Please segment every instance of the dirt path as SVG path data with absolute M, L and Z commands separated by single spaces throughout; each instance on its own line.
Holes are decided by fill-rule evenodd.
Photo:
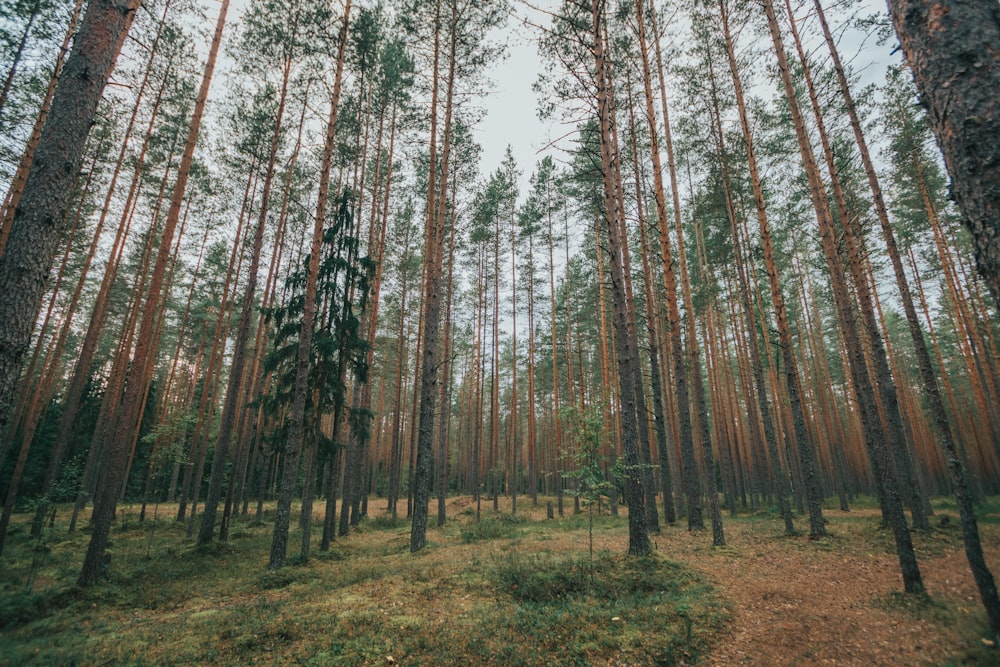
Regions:
M 872 542 L 872 522 L 856 522 L 864 513 L 854 512 L 850 514 L 830 513 L 833 538 L 812 543 L 806 538 L 787 538 L 774 534 L 774 523 L 727 523 L 727 548 L 713 550 L 707 546 L 708 535 L 672 530 L 658 541 L 661 552 L 692 567 L 714 582 L 732 605 L 731 625 L 705 663 L 713 665 L 943 665 L 965 654 L 976 636 L 972 633 L 982 616 L 974 585 L 959 542 L 936 535 L 917 537 L 918 556 L 931 602 L 914 603 L 905 596 L 893 594 L 902 588 L 896 557 L 886 551 L 877 534 Z M 987 557 L 994 571 L 1000 570 L 1000 550 L 992 530 L 987 541 Z

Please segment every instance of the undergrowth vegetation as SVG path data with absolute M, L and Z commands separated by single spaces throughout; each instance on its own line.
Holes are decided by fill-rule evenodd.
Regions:
M 17 524 L 0 570 L 0 665 L 129 664 L 181 665 L 224 664 L 382 665 L 390 658 L 405 665 L 661 664 L 689 663 L 704 655 L 728 616 L 724 605 L 704 580 L 680 565 L 659 557 L 634 559 L 603 552 L 588 558 L 586 521 L 574 516 L 553 520 L 489 511 L 477 522 L 473 514 L 454 511 L 445 526 L 430 531 L 431 548 L 412 556 L 408 551 L 408 521 L 385 514 L 366 520 L 350 536 L 336 540 L 330 549 L 272 573 L 265 570 L 270 523 L 236 522 L 228 541 L 196 549 L 182 525 L 160 518 L 138 523 L 126 509 L 112 535 L 109 575 L 97 586 L 81 589 L 74 585 L 88 534 L 68 534 L 60 521 L 35 541 Z M 624 537 L 625 519 L 604 516 L 594 524 L 599 534 Z
M 655 538 L 657 553 L 648 558 L 626 558 L 627 518 L 602 512 L 592 517 L 585 512 L 547 519 L 544 500 L 535 508 L 525 501 L 516 514 L 483 508 L 479 518 L 470 498 L 451 498 L 445 525 L 429 529 L 429 548 L 409 554 L 409 520 L 386 513 L 381 503 L 349 536 L 336 539 L 328 551 L 290 559 L 290 565 L 272 573 L 265 570 L 272 522 L 236 519 L 228 540 L 198 548 L 167 507 L 140 524 L 134 511 L 124 508 L 112 533 L 108 574 L 98 585 L 80 589 L 75 583 L 89 536 L 86 529 L 68 534 L 65 509 L 37 540 L 28 535 L 26 515 L 16 515 L 0 565 L 0 665 L 386 665 L 391 660 L 400 665 L 692 665 L 726 647 L 723 637 L 741 622 L 710 580 L 721 581 L 729 598 L 741 604 L 733 585 L 749 584 L 761 555 L 809 568 L 869 566 L 875 557 L 892 564 L 892 535 L 862 497 L 851 512 L 830 512 L 829 535 L 821 540 L 783 536 L 780 519 L 765 510 L 726 519 L 732 545 L 714 549 L 680 525 L 665 528 Z M 986 621 L 971 596 L 955 597 L 950 584 L 932 597 L 863 592 L 857 603 L 865 610 L 888 614 L 894 627 L 946 633 L 960 641 L 955 664 L 998 664 L 1000 654 L 979 642 Z M 923 561 L 951 554 L 957 576 L 967 576 L 957 518 L 948 501 L 937 502 L 931 530 L 914 532 L 914 543 Z M 764 594 L 789 599 L 781 581 L 763 582 Z M 986 526 L 996 521 L 997 503 L 981 505 Z M 745 572 L 746 580 L 714 575 L 721 570 Z M 318 518 L 325 509 L 320 502 L 314 510 Z

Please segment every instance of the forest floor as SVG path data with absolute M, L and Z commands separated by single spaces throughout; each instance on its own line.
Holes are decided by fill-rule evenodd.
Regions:
M 688 532 L 683 525 L 666 526 L 653 539 L 658 555 L 648 559 L 627 558 L 627 517 L 596 516 L 574 515 L 568 498 L 565 517 L 546 520 L 544 499 L 537 508 L 522 497 L 512 518 L 508 499 L 496 514 L 484 498 L 478 524 L 470 497 L 449 498 L 447 524 L 428 530 L 429 547 L 415 556 L 408 553 L 408 522 L 382 514 L 382 501 L 372 501 L 371 518 L 325 553 L 318 553 L 319 535 L 314 533 L 311 559 L 290 558 L 290 566 L 271 574 L 265 571 L 271 522 L 236 521 L 229 542 L 198 548 L 170 518 L 176 506 L 159 506 L 155 518 L 139 525 L 135 508 L 121 508 L 113 537 L 111 573 L 99 586 L 81 590 L 74 585 L 88 536 L 84 530 L 68 536 L 61 520 L 37 542 L 27 536 L 26 515 L 17 515 L 0 564 L 0 665 L 54 664 L 557 665 L 1000 665 L 1000 652 L 984 647 L 985 618 L 965 559 L 956 514 L 949 501 L 936 501 L 932 531 L 913 535 L 928 596 L 904 595 L 890 531 L 881 527 L 877 509 L 862 501 L 850 512 L 824 509 L 830 535 L 820 540 L 783 536 L 780 519 L 768 512 L 725 518 L 727 547 L 712 548 L 710 532 Z M 990 567 L 1000 573 L 1000 503 L 983 504 L 979 521 Z M 301 532 L 292 529 L 289 554 L 297 554 Z
M 731 619 L 705 660 L 711 665 L 944 665 L 955 664 L 1000 665 L 1000 655 L 984 646 L 977 632 L 985 632 L 985 617 L 962 547 L 956 513 L 939 510 L 930 533 L 915 533 L 914 541 L 928 596 L 905 595 L 890 530 L 880 526 L 880 513 L 874 509 L 855 509 L 849 513 L 825 509 L 830 536 L 819 540 L 782 536 L 774 522 L 751 519 L 726 522 L 727 547 L 718 550 L 705 545 L 705 536 L 686 532 L 673 533 L 659 545 L 666 554 L 704 574 L 730 603 Z M 1000 532 L 994 522 L 999 516 L 990 514 L 981 524 L 990 569 L 1000 573 Z

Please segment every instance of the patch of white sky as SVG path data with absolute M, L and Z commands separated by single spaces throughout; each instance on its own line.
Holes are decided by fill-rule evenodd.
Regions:
M 475 138 L 482 148 L 480 167 L 483 174 L 489 174 L 501 164 L 509 146 L 520 171 L 519 189 L 522 200 L 528 190 L 530 177 L 538 163 L 549 150 L 551 124 L 538 117 L 538 97 L 532 88 L 541 70 L 541 63 L 536 44 L 537 28 L 527 27 L 512 15 L 506 25 L 493 31 L 493 39 L 507 43 L 507 57 L 495 62 L 486 73 L 492 83 L 484 104 L 486 113 L 475 129 Z

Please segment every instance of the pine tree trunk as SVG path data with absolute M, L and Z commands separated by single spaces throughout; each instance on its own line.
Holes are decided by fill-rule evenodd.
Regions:
M 654 426 L 659 462 L 661 488 L 663 495 L 664 515 L 668 524 L 672 525 L 677 521 L 674 508 L 669 459 L 667 452 L 667 439 L 662 394 L 659 344 L 659 333 L 656 327 L 658 307 L 650 258 L 652 252 L 648 245 L 643 202 L 643 180 L 640 173 L 633 107 L 630 100 L 629 108 L 631 131 L 631 144 L 636 193 L 637 214 L 639 227 L 643 286 L 645 297 L 645 315 L 647 330 L 647 342 L 650 371 Z M 650 105 L 651 96 L 647 96 L 647 110 Z M 641 38 L 640 43 L 645 51 L 645 40 Z M 641 4 L 636 10 L 641 13 Z M 643 27 L 640 20 L 640 32 Z
M 410 550 L 413 554 L 426 546 L 426 532 L 428 520 L 430 490 L 433 474 L 433 448 L 434 422 L 440 354 L 438 339 L 440 328 L 440 304 L 444 238 L 443 202 L 439 201 L 438 186 L 444 194 L 447 183 L 438 184 L 437 128 L 441 18 L 440 0 L 435 4 L 435 42 L 432 75 L 434 80 L 430 113 L 431 120 L 429 176 L 427 194 L 427 233 L 425 238 L 424 259 L 425 279 L 421 305 L 422 319 L 419 344 L 421 348 L 417 429 L 415 470 L 411 473 L 413 480 L 413 497 Z M 450 25 L 449 70 L 447 83 L 446 128 L 443 140 L 441 179 L 446 182 L 448 173 L 445 162 L 450 148 L 450 122 L 455 69 L 457 33 L 455 22 L 456 5 L 452 2 L 452 15 Z
M 534 291 L 535 275 L 535 269 L 534 228 L 528 233 L 528 287 L 527 304 L 528 346 L 527 369 L 528 374 L 527 431 L 528 483 L 530 496 L 534 507 L 538 506 L 538 476 L 537 425 L 535 393 L 535 369 L 536 365 L 535 346 L 535 295 Z
M 406 264 L 410 256 L 409 238 L 408 234 L 401 264 L 400 312 L 396 354 L 397 364 L 395 383 L 393 421 L 391 440 L 387 497 L 388 510 L 395 519 L 398 509 L 397 505 L 401 490 L 402 436 L 404 403 L 403 399 L 404 371 L 408 363 L 408 332 L 406 322 L 406 313 L 409 290 L 408 272 Z
M 308 376 L 312 335 L 316 313 L 316 295 L 321 247 L 330 185 L 330 170 L 336 139 L 336 126 L 341 94 L 348 33 L 351 0 L 346 0 L 338 44 L 335 75 L 322 157 L 317 207 L 313 226 L 301 327 L 293 392 L 293 402 L 289 419 L 285 455 L 268 566 L 269 571 L 285 566 L 292 500 L 298 476 L 298 458 L 303 445 L 305 409 L 308 390 Z
M 865 365 L 864 355 L 838 254 L 832 216 L 801 112 L 799 108 L 772 0 L 763 0 L 763 4 L 796 134 L 802 159 L 809 182 L 810 195 L 817 215 L 822 244 L 830 272 L 839 326 L 849 353 L 849 365 L 865 434 L 876 476 L 881 483 L 881 497 L 885 504 L 888 519 L 893 530 L 906 592 L 922 592 L 923 587 L 910 536 L 903 514 L 892 463 L 878 417 L 874 412 L 876 401 L 873 386 Z
M 83 0 L 75 0 L 74 7 L 60 48 L 50 76 L 48 85 L 32 130 L 0 210 L 0 256 L 3 255 L 9 236 L 14 215 L 24 191 L 24 186 L 31 168 L 41 135 L 47 119 L 67 54 L 69 52 L 83 5 Z
M 552 455 L 553 463 L 551 470 L 559 497 L 559 503 L 560 517 L 562 514 L 562 486 L 561 469 L 562 447 L 562 425 L 560 395 L 560 386 L 558 352 L 559 348 L 557 331 L 556 282 L 555 277 L 554 254 L 555 237 L 553 229 L 551 194 L 547 192 L 546 205 L 546 211 L 550 302 L 550 339 L 552 350 L 552 361 L 553 409 L 552 413 L 553 431 Z M 568 332 L 570 324 L 568 319 L 566 324 Z M 568 347 L 565 354 L 569 355 Z
M 15 76 L 19 65 L 32 28 L 38 16 L 41 5 L 41 0 L 35 0 L 32 6 L 31 12 L 26 23 L 14 54 L 7 76 L 5 77 L 3 86 L 0 90 L 0 115 L 1 117 Z
M 40 404 L 47 403 L 51 396 L 44 389 L 45 384 L 42 380 L 51 368 L 53 359 L 59 359 L 62 351 L 58 341 L 60 335 L 67 334 L 79 297 L 77 292 L 69 304 L 70 312 L 57 317 L 57 321 L 53 323 L 52 318 L 62 291 L 62 284 L 66 275 L 80 222 L 83 216 L 83 210 L 99 155 L 103 153 L 105 145 L 96 146 L 95 157 L 91 160 L 90 173 L 77 197 L 76 211 L 68 233 L 54 284 L 50 292 L 46 312 L 38 329 L 38 335 L 31 358 L 24 373 L 8 432 L 5 437 L 0 436 L 0 469 L 4 465 L 11 443 L 26 429 L 34 430 Z M 88 267 L 100 235 L 95 232 L 84 266 Z M 85 268 L 77 281 L 78 290 L 82 290 L 81 285 L 87 281 Z M 35 378 L 39 380 L 31 392 L 30 385 Z M 48 345 L 44 344 L 45 338 L 52 336 Z M 41 358 L 42 364 L 39 370 L 38 363 Z M 43 359 L 42 350 L 46 352 Z
M 111 358 L 113 362 L 99 413 L 70 524 L 70 532 L 74 532 L 77 517 L 96 487 L 103 469 L 101 465 L 106 447 L 112 438 L 114 431 L 140 312 L 141 301 L 150 273 L 150 260 L 163 202 L 165 198 L 175 152 L 180 139 L 179 128 L 171 138 L 159 190 L 153 208 L 153 218 L 140 243 L 142 250 L 137 272 L 133 280 L 133 287 L 120 335 L 120 342 Z M 120 260 L 125 236 L 130 228 L 135 211 L 138 197 L 127 202 L 120 231 L 118 254 L 109 265 L 109 270 L 116 274 Z M 88 328 L 88 336 L 93 335 L 93 345 L 97 344 L 97 337 L 104 318 L 109 301 L 101 303 L 99 299 Z M 135 183 L 137 190 L 140 184 L 138 178 Z M 105 279 L 109 278 L 106 271 Z
M 71 298 L 67 312 L 59 326 L 59 333 L 49 345 L 35 389 L 30 399 L 26 396 L 22 419 L 16 419 L 11 425 L 8 437 L 4 439 L 4 447 L 18 436 L 21 441 L 21 447 L 7 486 L 0 522 L 0 554 L 2 552 L 9 524 L 29 453 L 42 413 L 43 407 L 47 408 L 51 400 L 57 376 L 61 370 L 61 357 L 71 326 L 73 314 L 77 306 L 90 262 L 93 256 L 100 234 L 98 229 L 92 242 L 74 293 Z M 81 194 L 74 221 L 71 227 L 45 321 L 39 331 L 39 338 L 25 379 L 34 379 L 34 368 L 43 345 L 43 338 L 47 332 L 47 325 L 56 301 L 79 224 L 84 201 L 90 186 L 91 179 L 89 175 Z M 5 457 L 0 454 L 0 466 Z M 95 170 L 92 162 L 90 173 Z M 102 152 L 99 146 L 98 153 Z
M 669 338 L 669 351 L 672 363 L 672 376 L 677 407 L 682 479 L 686 498 L 688 530 L 704 530 L 702 510 L 701 484 L 694 450 L 694 437 L 691 416 L 690 394 L 688 384 L 688 369 L 684 359 L 676 273 L 674 268 L 661 166 L 658 147 L 655 140 L 656 134 L 651 108 L 647 105 L 647 113 L 652 128 L 651 135 L 654 183 L 657 211 Z M 681 223 L 681 211 L 671 128 L 666 97 L 663 67 L 654 10 L 651 14 L 651 27 L 654 39 L 663 115 L 665 147 L 667 155 L 675 224 L 679 230 Z
M 96 0 L 89 4 L 79 33 L 56 88 L 48 118 L 40 136 L 31 169 L 28 174 L 20 201 L 14 210 L 8 240 L 0 261 L 0 342 L 0 434 L 4 431 L 10 418 L 12 400 L 25 353 L 28 348 L 72 192 L 82 162 L 84 148 L 103 89 L 110 75 L 138 5 L 138 0 Z
M 886 436 L 898 470 L 897 482 L 910 508 L 915 528 L 927 530 L 929 525 L 920 495 L 913 464 L 907 448 L 896 388 L 889 366 L 885 348 L 875 314 L 873 297 L 861 258 L 865 254 L 864 239 L 855 233 L 854 226 L 848 218 L 848 207 L 842 184 L 808 62 L 800 40 L 789 0 L 784 1 L 790 18 L 791 32 L 801 64 L 810 102 L 816 122 L 816 128 L 827 165 L 844 243 L 847 251 L 850 271 L 873 360 L 877 391 L 882 406 L 887 427 Z
M 951 426 L 941 395 L 929 353 L 918 318 L 880 187 L 840 57 L 820 3 L 813 2 L 831 56 L 873 197 L 885 244 L 891 261 L 915 352 L 925 395 L 929 402 L 936 439 L 943 452 L 951 475 L 960 514 L 966 554 L 983 603 L 986 609 L 994 640 L 1000 639 L 1000 602 L 993 576 L 985 561 L 971 497 L 969 483 L 953 438 Z M 906 40 L 897 20 L 897 27 L 904 42 L 904 49 L 912 63 L 914 56 L 909 53 L 918 42 L 914 40 L 910 49 L 906 49 Z M 919 57 L 934 58 L 947 57 L 940 53 L 935 54 L 923 53 Z M 1000 43 L 1000 31 L 994 21 L 996 43 Z M 919 39 L 942 39 L 939 35 L 932 36 L 930 32 Z M 956 44 L 971 48 L 964 39 Z M 916 77 L 923 76 L 915 69 L 911 69 Z M 922 96 L 924 103 L 936 103 Z M 918 28 L 914 20 L 909 29 Z M 981 36 L 977 26 L 976 33 Z
M 369 235 L 369 255 L 375 258 L 377 267 L 369 298 L 369 305 L 364 314 L 361 328 L 365 331 L 369 347 L 366 353 L 366 365 L 371 370 L 374 360 L 374 344 L 377 331 L 382 280 L 385 258 L 385 239 L 388 222 L 388 210 L 392 182 L 396 127 L 396 105 L 393 104 L 390 125 L 390 131 L 386 175 L 382 177 L 381 170 L 382 136 L 384 123 L 380 122 L 376 153 L 376 168 L 372 191 L 371 228 Z M 378 441 L 371 433 L 372 420 L 370 414 L 372 399 L 371 378 L 355 384 L 355 399 L 353 403 L 362 410 L 359 418 L 365 421 L 365 440 L 356 443 L 361 450 Z M 360 518 L 359 502 L 365 491 L 361 479 L 362 465 L 359 459 L 355 473 L 359 478 L 352 501 L 351 525 L 357 525 Z M 384 180 L 383 195 L 379 214 L 378 188 L 380 180 Z
M 721 123 L 721 117 L 714 75 L 710 62 L 711 93 L 714 139 L 719 151 L 723 186 L 726 202 L 726 209 L 733 241 L 733 249 L 736 265 L 736 280 L 746 324 L 746 339 L 749 349 L 755 394 L 765 441 L 773 465 L 772 474 L 778 499 L 779 512 L 784 522 L 786 535 L 792 535 L 795 531 L 788 499 L 790 488 L 787 474 L 781 465 L 774 422 L 768 400 L 758 336 L 759 329 L 751 302 L 746 265 L 730 178 L 729 158 Z M 721 3 L 723 25 L 728 38 L 728 18 Z M 762 241 L 766 232 L 762 227 L 761 233 Z M 750 138 L 746 134 L 745 139 L 749 144 Z M 756 164 L 750 170 L 756 172 Z M 750 150 L 750 160 L 754 159 Z
M 91 585 L 99 579 L 104 568 L 105 551 L 116 505 L 116 495 L 122 481 L 128 439 L 141 416 L 138 405 L 142 388 L 148 381 L 148 372 L 156 355 L 157 341 L 153 338 L 155 322 L 160 309 L 160 300 L 175 228 L 179 220 L 198 135 L 225 23 L 229 0 L 222 0 L 219 16 L 189 127 L 187 138 L 153 270 L 138 333 L 136 349 L 128 372 L 118 425 L 106 457 L 106 477 L 96 496 L 91 539 L 78 583 L 82 585 Z
M 230 291 L 234 284 L 233 276 L 238 275 L 241 264 L 245 224 L 249 216 L 251 203 L 256 194 L 256 170 L 253 163 L 251 167 L 244 194 L 235 237 L 237 241 L 232 248 L 217 315 L 209 361 L 203 381 L 195 427 L 191 440 L 191 454 L 186 465 L 176 520 L 180 522 L 184 520 L 189 499 L 191 503 L 190 515 L 193 520 L 200 493 L 200 489 L 208 443 L 208 435 L 204 433 L 210 421 L 210 416 L 215 404 L 214 387 L 218 384 L 223 355 L 226 346 L 232 309 Z
M 973 236 L 977 265 L 998 307 L 1000 300 L 1000 194 L 995 185 L 1000 179 L 1000 162 L 996 158 L 1000 145 L 1000 122 L 996 94 L 1000 86 L 1000 12 L 992 0 L 889 0 L 890 13 L 910 70 L 916 83 L 952 180 L 952 193 Z
M 625 483 L 626 498 L 629 505 L 629 555 L 648 555 L 652 549 L 648 534 L 646 503 L 638 444 L 640 428 L 646 428 L 645 414 L 637 414 L 636 388 L 640 386 L 640 372 L 634 328 L 630 331 L 623 250 L 627 240 L 622 237 L 623 228 L 622 190 L 617 168 L 619 156 L 614 140 L 614 128 L 611 69 L 607 57 L 603 5 L 599 0 L 593 0 L 591 4 L 591 47 L 594 58 L 594 76 L 599 134 L 604 207 L 608 236 L 612 290 L 615 356 L 617 361 L 621 407 L 622 446 L 626 460 Z
M 247 283 L 241 304 L 239 323 L 234 346 L 228 386 L 223 407 L 218 436 L 213 456 L 211 477 L 202 515 L 197 544 L 204 545 L 212 541 L 226 459 L 232 435 L 242 404 L 247 347 L 251 326 L 251 317 L 256 306 L 256 289 L 265 228 L 269 211 L 269 202 L 283 125 L 290 75 L 293 59 L 289 53 L 285 61 L 281 86 L 263 183 L 257 224 L 254 232 Z M 296 22 L 292 20 L 293 31 Z
M 727 54 L 731 77 L 734 84 L 753 190 L 761 243 L 779 337 L 779 343 L 784 364 L 785 385 L 792 414 L 793 432 L 801 456 L 810 462 L 812 450 L 806 427 L 802 398 L 801 382 L 796 361 L 784 295 L 780 284 L 761 178 L 759 172 L 739 69 L 736 60 L 733 42 L 729 27 L 729 16 L 724 0 L 719 0 L 720 15 L 727 46 Z M 826 534 L 815 480 L 809 479 L 807 483 L 809 495 L 810 536 L 818 537 Z M 776 452 L 772 452 L 773 465 L 780 471 L 780 461 Z
M 446 504 L 448 485 L 448 465 L 449 453 L 448 449 L 450 437 L 453 374 L 451 369 L 452 353 L 451 334 L 453 326 L 452 319 L 452 305 L 454 298 L 454 256 L 456 245 L 457 228 L 456 221 L 451 219 L 448 249 L 448 265 L 446 283 L 446 298 L 443 324 L 445 328 L 442 346 L 442 372 L 441 395 L 442 414 L 438 426 L 438 447 L 435 474 L 435 487 L 437 498 L 437 526 L 443 526 L 446 521 Z M 453 191 L 452 200 L 454 203 L 457 184 L 453 173 L 452 182 Z

